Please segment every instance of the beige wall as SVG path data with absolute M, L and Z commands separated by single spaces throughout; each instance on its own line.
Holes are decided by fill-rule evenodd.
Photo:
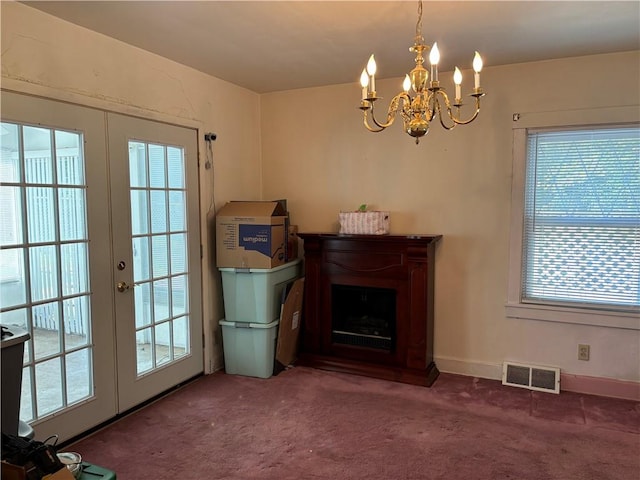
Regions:
M 638 331 L 505 318 L 509 252 L 512 157 L 512 114 L 519 111 L 526 120 L 528 113 L 586 109 L 639 104 L 640 52 L 632 52 L 490 68 L 490 54 L 481 80 L 487 95 L 483 100 L 481 114 L 474 123 L 447 132 L 437 123 L 418 145 L 396 125 L 376 135 L 365 130 L 358 105 L 360 92 L 354 68 L 354 84 L 281 92 L 262 96 L 263 198 L 287 198 L 293 221 L 303 231 L 336 232 L 338 211 L 357 208 L 362 202 L 391 212 L 391 233 L 426 233 L 443 234 L 436 256 L 435 333 L 435 357 L 440 370 L 499 378 L 504 359 L 560 367 L 564 373 L 636 381 L 640 380 L 640 335 Z M 383 110 L 401 87 L 401 79 L 376 82 Z M 591 344 L 591 360 L 587 362 L 577 360 L 577 343 Z M 441 84 L 452 89 L 450 74 L 440 74 Z M 466 71 L 466 88 L 468 93 L 473 72 Z
M 491 68 L 488 54 L 482 83 L 488 93 L 478 121 L 448 133 L 436 124 L 418 147 L 397 125 L 380 134 L 365 132 L 358 107 L 357 70 L 352 84 L 285 92 L 262 96 L 16 3 L 2 1 L 2 87 L 20 91 L 198 128 L 201 160 L 205 160 L 204 132 L 217 132 L 218 140 L 213 144 L 214 170 L 206 170 L 201 161 L 200 181 L 204 255 L 204 306 L 206 329 L 210 334 L 222 313 L 219 279 L 212 258 L 210 228 L 213 191 L 217 208 L 230 199 L 287 198 L 293 221 L 304 231 L 337 231 L 337 211 L 354 208 L 363 203 L 391 211 L 392 233 L 437 233 L 445 235 L 437 250 L 435 353 L 440 370 L 497 378 L 503 359 L 553 365 L 578 375 L 640 381 L 640 332 L 634 331 L 509 319 L 505 318 L 509 238 L 512 112 L 523 113 L 640 104 L 638 86 L 640 78 L 638 52 Z M 377 82 L 384 106 L 400 87 L 400 79 Z M 576 343 L 591 343 L 591 362 L 576 361 Z M 220 359 L 220 348 L 208 335 L 207 368 Z
M 2 88 L 28 93 L 191 127 L 199 129 L 200 166 L 200 186 L 204 252 L 203 267 L 203 310 L 205 319 L 207 370 L 221 366 L 221 347 L 217 332 L 217 321 L 223 316 L 219 274 L 213 263 L 213 240 L 209 234 L 213 218 L 213 191 L 217 208 L 230 199 L 259 199 L 261 186 L 260 170 L 259 95 L 231 84 L 48 15 L 19 3 L 1 2 L 2 25 Z M 206 148 L 203 138 L 204 132 L 215 132 L 219 138 L 213 143 L 214 169 L 205 170 Z

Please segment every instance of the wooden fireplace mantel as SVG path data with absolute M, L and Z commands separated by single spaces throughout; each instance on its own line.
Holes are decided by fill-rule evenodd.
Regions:
M 325 233 L 298 233 L 304 242 L 305 264 L 305 293 L 299 363 L 317 368 L 363 375 L 406 383 L 430 386 L 440 374 L 433 360 L 433 320 L 434 264 L 435 246 L 442 235 L 345 235 Z M 331 293 L 333 284 L 391 289 L 396 291 L 396 321 L 395 344 L 391 351 L 381 351 L 374 348 L 337 344 L 332 341 Z

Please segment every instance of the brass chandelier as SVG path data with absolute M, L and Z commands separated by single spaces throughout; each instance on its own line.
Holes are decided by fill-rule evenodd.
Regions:
M 361 75 L 362 97 L 360 108 L 364 114 L 364 125 L 370 132 L 380 132 L 393 124 L 397 113 L 401 115 L 405 131 L 419 143 L 420 138 L 428 133 L 430 122 L 437 116 L 442 126 L 448 131 L 458 125 L 468 124 L 477 118 L 480 110 L 480 98 L 485 95 L 480 85 L 480 72 L 482 68 L 482 59 L 476 50 L 473 62 L 475 85 L 470 96 L 475 98 L 475 112 L 466 120 L 461 119 L 461 108 L 463 104 L 461 96 L 462 74 L 456 65 L 453 77 L 455 85 L 455 99 L 452 105 L 446 92 L 439 84 L 438 73 L 439 51 L 436 43 L 431 47 L 425 45 L 422 33 L 422 1 L 418 2 L 418 18 L 414 44 L 409 50 L 415 53 L 415 67 L 404 79 L 402 92 L 393 97 L 389 106 L 385 123 L 377 121 L 374 114 L 374 103 L 381 98 L 376 96 L 375 82 L 376 64 L 372 54 Z M 423 66 L 424 60 L 423 53 L 430 51 L 429 58 L 431 66 L 431 80 L 429 83 L 429 73 Z M 416 93 L 413 97 L 409 92 L 411 88 Z

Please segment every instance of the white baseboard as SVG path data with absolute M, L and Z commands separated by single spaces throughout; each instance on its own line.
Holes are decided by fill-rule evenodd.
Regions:
M 475 361 L 464 360 L 452 357 L 441 356 L 437 356 L 433 359 L 440 372 L 464 375 L 501 381 L 502 377 L 502 364 L 497 364 Z
M 636 382 L 619 380 L 610 378 L 582 376 L 561 373 L 560 389 L 573 392 L 604 396 L 629 400 L 640 401 L 640 383 Z
M 626 381 L 603 377 L 591 377 L 566 373 L 561 371 L 560 382 L 561 391 L 565 391 L 640 401 L 640 382 Z M 440 372 L 456 374 L 501 381 L 502 377 L 502 364 L 497 364 L 467 360 L 443 356 L 437 356 L 433 359 Z

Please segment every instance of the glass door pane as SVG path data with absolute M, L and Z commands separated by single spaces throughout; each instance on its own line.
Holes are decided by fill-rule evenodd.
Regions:
M 184 303 L 186 282 L 178 280 L 185 277 L 187 261 L 186 239 L 184 172 L 184 148 L 129 140 L 129 164 L 132 229 L 133 273 L 135 288 L 136 367 L 137 375 L 141 375 L 179 359 L 190 352 L 189 339 L 188 305 Z M 179 302 L 176 309 L 173 305 L 174 301 Z
M 83 168 L 82 133 L 4 122 L 0 127 L 5 132 L 0 160 L 2 176 L 2 202 L 10 220 L 2 223 L 0 241 L 3 265 L 0 284 L 0 309 L 3 323 L 20 327 L 32 334 L 25 355 L 21 419 L 28 422 L 36 420 L 93 396 L 91 321 L 91 305 L 87 256 L 89 251 L 86 216 L 86 184 Z

